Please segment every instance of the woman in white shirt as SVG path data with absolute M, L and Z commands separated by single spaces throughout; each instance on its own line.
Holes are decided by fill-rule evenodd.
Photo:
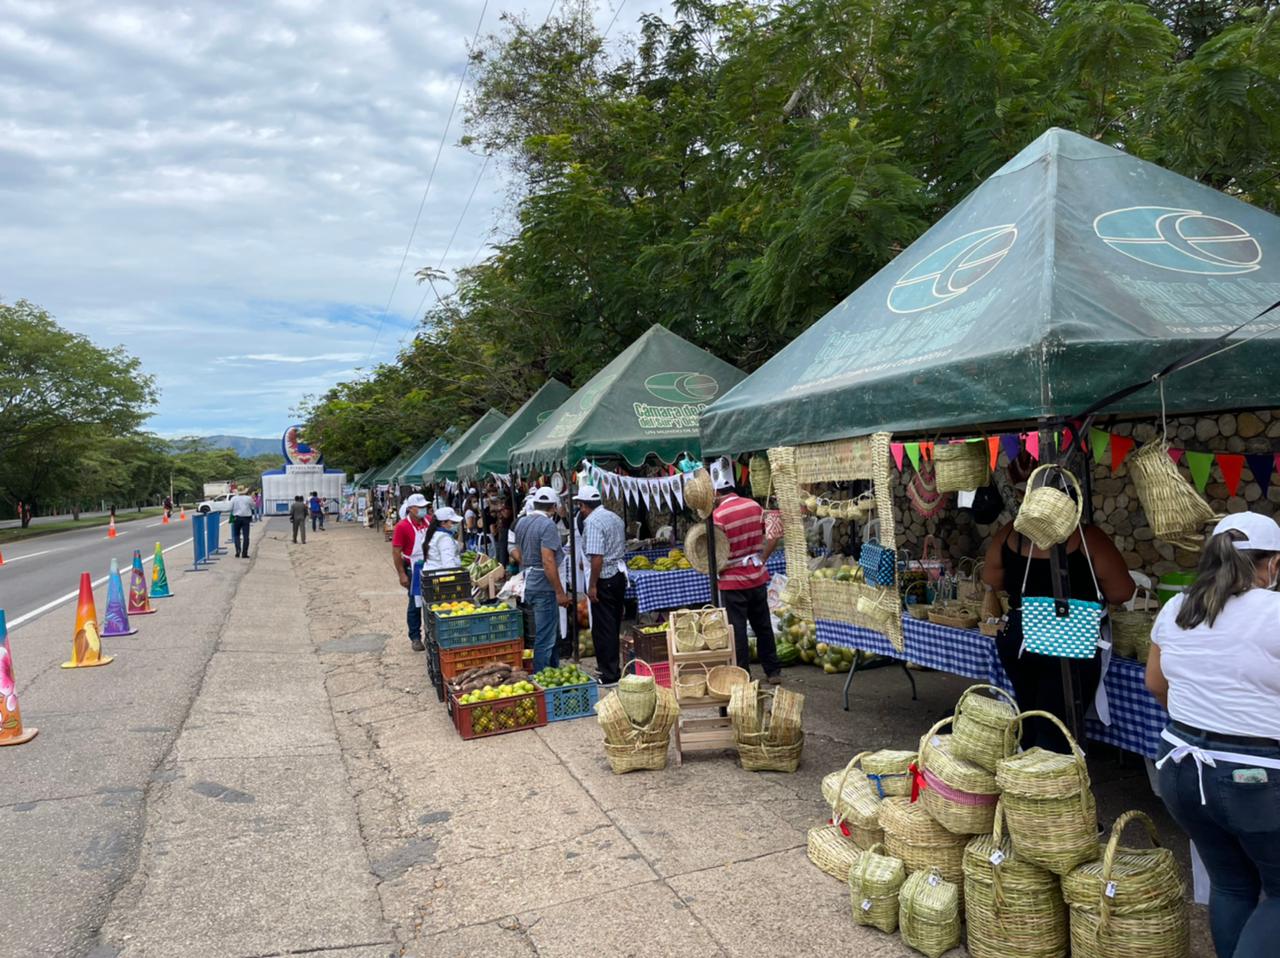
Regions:
M 1172 720 L 1161 736 L 1165 741 L 1158 764 L 1161 798 L 1199 851 L 1211 879 L 1210 926 L 1218 958 L 1260 958 L 1277 955 L 1280 944 L 1280 595 L 1273 591 L 1280 575 L 1280 527 L 1270 518 L 1245 512 L 1219 521 L 1203 553 L 1196 583 L 1161 609 L 1152 632 L 1153 645 L 1147 667 L 1147 687 L 1168 709 Z
M 442 507 L 435 512 L 426 536 L 427 541 L 425 569 L 430 571 L 457 568 L 461 567 L 460 549 L 454 531 L 461 518 L 452 508 Z

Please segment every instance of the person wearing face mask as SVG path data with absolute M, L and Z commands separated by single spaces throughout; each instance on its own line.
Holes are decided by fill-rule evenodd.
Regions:
M 458 568 L 462 566 L 459 546 L 455 532 L 461 518 L 451 507 L 441 507 L 433 516 L 426 535 L 425 569 L 429 571 Z
M 427 509 L 427 499 L 420 494 L 413 494 L 406 499 L 401 510 L 402 519 L 393 530 L 391 544 L 393 563 L 398 575 L 399 583 L 408 592 L 407 626 L 409 638 L 414 651 L 423 651 L 425 647 L 422 641 L 422 610 L 411 588 L 414 563 L 424 559 L 424 547 L 429 526 L 427 520 L 420 514 Z
M 1211 880 L 1210 927 L 1218 958 L 1258 958 L 1275 955 L 1280 934 L 1280 595 L 1274 591 L 1280 571 L 1280 526 L 1271 518 L 1244 512 L 1219 521 L 1202 555 L 1195 583 L 1163 606 L 1154 624 L 1146 677 L 1147 689 L 1168 708 L 1171 720 L 1161 736 L 1164 742 L 1158 762 L 1160 794 L 1170 813 L 1197 846 Z

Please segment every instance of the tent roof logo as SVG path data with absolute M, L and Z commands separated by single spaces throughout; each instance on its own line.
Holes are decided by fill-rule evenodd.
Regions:
M 923 311 L 949 301 L 960 295 L 991 273 L 1009 253 L 1017 240 L 1018 230 L 1014 224 L 1004 224 L 970 232 L 950 241 L 922 258 L 901 277 L 890 290 L 887 297 L 887 305 L 894 313 L 905 314 Z
M 718 394 L 719 387 L 718 381 L 710 375 L 694 372 L 668 372 L 651 375 L 644 382 L 645 389 L 657 399 L 670 403 L 709 402 Z
M 1145 264 L 1176 272 L 1205 275 L 1236 275 L 1258 270 L 1262 255 L 1261 245 L 1245 229 L 1230 221 L 1194 210 L 1153 206 L 1137 206 L 1108 211 L 1096 217 L 1093 224 L 1096 235 L 1114 250 Z

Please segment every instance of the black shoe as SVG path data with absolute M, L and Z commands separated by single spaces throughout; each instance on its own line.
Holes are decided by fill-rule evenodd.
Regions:
M 425 650 L 424 644 L 421 640 L 415 639 L 411 641 L 411 647 L 413 651 L 421 652 Z
M 235 557 L 241 557 L 241 553 L 237 551 L 235 554 Z

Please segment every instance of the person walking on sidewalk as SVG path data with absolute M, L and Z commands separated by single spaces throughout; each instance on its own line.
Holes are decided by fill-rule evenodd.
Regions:
M 515 528 L 516 544 L 513 555 L 524 574 L 524 601 L 533 608 L 535 625 L 534 672 L 559 664 L 559 606 L 568 607 L 571 601 L 561 582 L 559 571 L 564 553 L 560 535 L 552 516 L 559 504 L 559 495 L 553 490 L 543 486 L 532 493 L 533 511 L 522 518 Z
M 626 536 L 623 520 L 615 513 L 603 507 L 600 493 L 593 485 L 580 485 L 575 498 L 583 518 L 583 551 L 589 561 L 588 595 L 591 611 L 592 636 L 594 641 L 600 682 L 604 685 L 615 685 L 620 679 L 619 637 L 623 613 L 627 580 L 625 557 Z
M 262 512 L 262 496 L 256 489 L 252 497 L 253 501 L 253 521 L 261 521 L 263 517 Z
M 229 507 L 236 557 L 248 558 L 250 534 L 250 524 L 253 518 L 254 507 L 252 498 L 244 493 L 238 493 L 230 499 Z
M 323 519 L 322 504 L 317 491 L 312 491 L 308 503 L 311 520 L 311 531 L 315 532 L 323 528 L 322 517 Z
M 291 520 L 293 537 L 293 543 L 298 543 L 300 532 L 302 544 L 306 544 L 306 523 L 308 511 L 307 506 L 301 495 L 296 495 L 290 507 L 289 514 Z
M 414 562 L 423 561 L 429 523 L 420 513 L 429 505 L 422 494 L 412 494 L 406 499 L 402 509 L 403 519 L 394 527 L 391 544 L 391 552 L 400 585 L 408 592 L 407 621 L 408 636 L 413 651 L 423 651 L 425 647 L 422 640 L 422 610 L 412 592 L 412 574 Z
M 723 458 L 712 463 L 712 482 L 717 496 L 712 521 L 725 532 L 730 545 L 728 563 L 718 577 L 721 598 L 734 633 L 737 664 L 750 672 L 750 658 L 747 631 L 748 621 L 756 636 L 759 659 L 770 685 L 781 683 L 781 665 L 777 658 L 771 615 L 768 605 L 768 573 L 765 562 L 776 546 L 776 540 L 765 541 L 763 509 L 757 502 L 737 495 L 730 462 Z
M 1268 516 L 1244 512 L 1220 520 L 1203 552 L 1195 584 L 1166 603 L 1155 620 L 1146 672 L 1146 686 L 1170 712 L 1157 765 L 1160 798 L 1199 851 L 1210 879 L 1209 925 L 1218 958 L 1270 958 L 1278 953 L 1280 934 L 1280 596 L 1274 591 L 1280 574 L 1280 526 Z

